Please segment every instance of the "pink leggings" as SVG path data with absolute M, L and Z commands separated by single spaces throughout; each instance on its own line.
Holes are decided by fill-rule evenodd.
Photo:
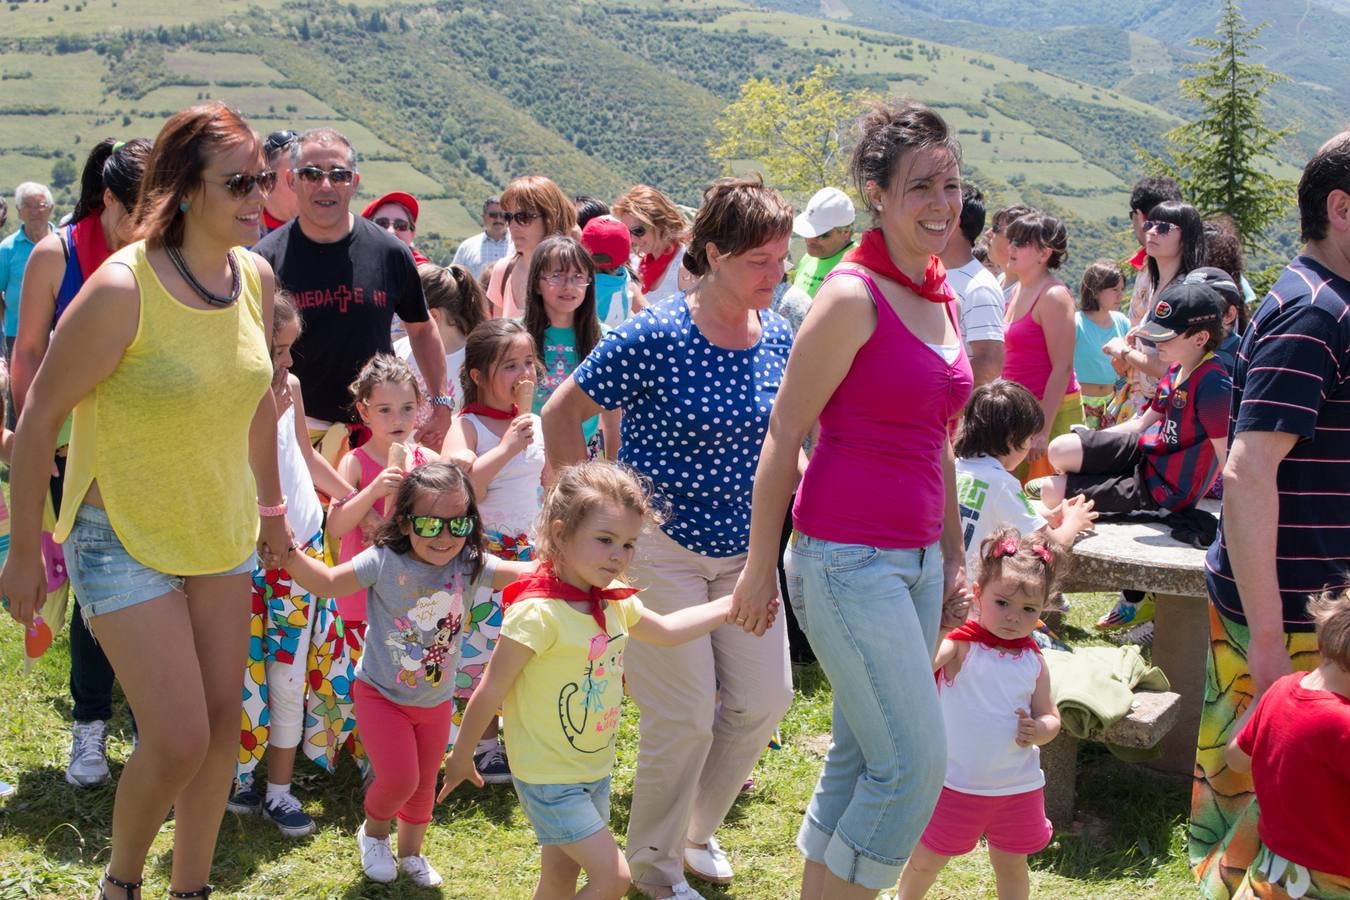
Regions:
M 384 821 L 396 818 L 412 824 L 423 824 L 431 821 L 438 775 L 448 742 L 452 711 L 451 701 L 427 708 L 400 705 L 388 699 L 375 688 L 358 679 L 353 682 L 355 716 L 361 739 L 374 773 L 374 779 L 365 795 L 364 808 L 368 818 Z

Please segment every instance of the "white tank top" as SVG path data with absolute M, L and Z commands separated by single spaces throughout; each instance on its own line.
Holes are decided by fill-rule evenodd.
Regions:
M 646 303 L 652 305 L 669 298 L 680 292 L 679 281 L 679 275 L 683 268 L 682 262 L 686 249 L 681 245 L 677 251 L 660 279 L 651 291 L 645 294 Z
M 280 481 L 283 493 L 287 500 L 287 519 L 297 542 L 302 544 L 309 541 L 320 531 L 323 521 L 323 511 L 309 471 L 296 437 L 295 407 L 292 403 L 281 415 L 278 421 L 278 433 L 277 446 Z
M 541 419 L 533 414 L 533 442 L 521 452 L 512 457 L 491 481 L 486 497 L 478 498 L 478 506 L 484 528 L 507 535 L 527 534 L 531 532 L 540 507 L 541 476 L 545 461 Z M 475 414 L 469 414 L 465 417 L 473 424 L 476 435 L 476 453 L 480 456 L 502 443 L 501 439 L 489 430 Z
M 971 641 L 962 668 L 950 684 L 939 670 L 937 683 L 947 739 L 948 759 L 944 786 L 963 793 L 986 796 L 1005 796 L 1036 790 L 1046 781 L 1039 765 L 1039 748 L 1016 745 L 1017 717 L 1015 712 L 1019 707 L 1031 713 L 1031 700 L 1042 665 L 1040 654 L 1028 649 L 1014 654 Z

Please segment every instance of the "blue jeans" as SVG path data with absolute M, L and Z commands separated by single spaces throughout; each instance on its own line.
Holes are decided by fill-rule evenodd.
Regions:
M 946 762 L 945 731 L 931 666 L 942 609 L 943 568 L 939 546 L 902 550 L 834 543 L 794 532 L 784 556 L 790 603 L 833 689 L 833 740 L 798 836 L 798 847 L 808 860 L 823 864 L 841 880 L 877 890 L 893 886 L 931 816 L 942 787 Z

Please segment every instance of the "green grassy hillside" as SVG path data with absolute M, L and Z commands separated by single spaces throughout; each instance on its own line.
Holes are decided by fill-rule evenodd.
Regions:
M 82 161 L 84 147 L 104 136 L 153 135 L 166 115 L 201 98 L 221 98 L 241 108 L 260 131 L 334 124 L 352 137 L 361 154 L 363 198 L 397 188 L 412 190 L 425 202 L 418 243 L 434 258 L 445 258 L 456 241 L 473 232 L 480 199 L 521 173 L 547 172 L 569 192 L 611 197 L 638 180 L 660 185 L 685 204 L 696 204 L 701 187 L 720 170 L 706 153 L 715 117 L 747 78 L 793 78 L 824 61 L 852 85 L 912 95 L 937 106 L 960 129 L 967 169 L 996 204 L 1025 198 L 1073 220 L 1072 273 L 1100 254 L 1123 256 L 1130 250 L 1123 214 L 1128 186 L 1139 173 L 1133 146 L 1148 145 L 1179 119 L 1113 88 L 1068 78 L 991 53 L 756 7 L 738 0 L 619 0 L 565 5 L 528 0 L 496 5 L 477 0 L 431 3 L 347 3 L 220 0 L 209 7 L 156 0 L 27 0 L 0 9 L 0 190 L 25 179 L 48 181 L 58 160 Z M 1135 72 L 1130 57 L 1102 61 L 1113 77 Z M 70 186 L 57 186 L 68 205 Z

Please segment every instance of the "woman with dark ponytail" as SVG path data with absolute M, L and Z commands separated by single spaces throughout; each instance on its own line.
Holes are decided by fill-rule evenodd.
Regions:
M 431 263 L 423 263 L 417 267 L 431 319 L 437 326 L 445 350 L 447 378 L 456 411 L 464 404 L 460 375 L 464 362 L 467 337 L 485 319 L 486 293 L 468 269 L 459 265 L 444 267 Z M 409 339 L 404 336 L 394 343 L 395 354 L 410 365 L 417 377 L 424 398 L 432 396 L 417 366 Z M 429 413 L 428 403 L 418 416 L 419 427 Z
M 32 252 L 22 285 L 19 322 L 12 362 L 13 396 L 17 414 L 22 412 L 31 383 L 47 351 L 50 337 L 63 312 L 95 269 L 114 251 L 128 243 L 141 178 L 152 142 L 140 138 L 122 143 L 106 137 L 92 149 L 84 167 L 79 197 L 69 222 L 39 242 Z M 71 657 L 72 743 L 66 778 L 71 785 L 90 786 L 105 782 L 109 776 L 106 754 L 107 723 L 112 714 L 113 671 L 100 645 L 92 638 L 79 611 L 71 617 L 70 653 Z M 60 507 L 70 418 L 60 433 L 50 492 L 54 510 Z

